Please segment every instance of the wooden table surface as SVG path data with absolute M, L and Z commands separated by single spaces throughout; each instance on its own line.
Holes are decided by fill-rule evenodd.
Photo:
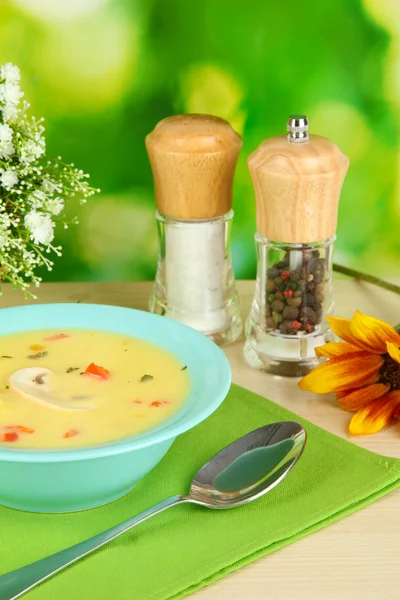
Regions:
M 265 558 L 228 576 L 196 594 L 198 600 L 299 600 L 375 600 L 379 597 L 385 600 L 398 600 L 400 596 L 400 492 L 394 492 L 360 511 Z M 299 392 L 296 380 L 281 378 L 252 370 L 242 358 L 243 338 L 225 350 L 233 371 L 233 381 L 278 403 L 329 431 L 374 452 L 400 458 L 400 428 L 395 425 L 373 436 L 352 439 L 347 433 L 348 414 L 337 407 L 333 398 Z M 146 309 L 151 287 L 150 283 L 58 283 L 41 285 L 38 302 L 77 302 L 101 303 Z M 357 309 L 393 324 L 400 322 L 400 299 L 395 295 L 372 286 L 347 280 L 336 280 L 334 286 L 337 316 L 348 317 Z M 247 316 L 253 294 L 254 282 L 240 281 L 238 287 L 242 302 L 243 318 Z M 23 304 L 20 293 L 3 286 L 2 307 Z

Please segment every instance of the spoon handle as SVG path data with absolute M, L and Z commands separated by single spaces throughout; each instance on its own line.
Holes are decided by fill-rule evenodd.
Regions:
M 8 573 L 0 577 L 0 600 L 15 600 L 31 589 L 87 555 L 93 552 L 144 521 L 174 505 L 189 501 L 189 497 L 175 496 L 161 502 L 133 517 L 111 528 L 88 539 L 54 554 Z

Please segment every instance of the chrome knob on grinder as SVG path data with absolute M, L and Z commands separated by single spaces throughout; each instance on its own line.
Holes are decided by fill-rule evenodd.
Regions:
M 309 124 L 307 116 L 303 114 L 294 114 L 289 116 L 286 128 L 288 132 L 287 139 L 291 142 L 300 143 L 305 142 L 309 140 L 308 129 L 309 131 Z

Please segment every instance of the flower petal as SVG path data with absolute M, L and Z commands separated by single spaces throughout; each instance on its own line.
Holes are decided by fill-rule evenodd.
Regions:
M 358 351 L 358 352 L 331 359 L 323 363 L 314 369 L 301 380 L 298 385 L 302 390 L 306 390 L 321 394 L 357 388 L 367 383 L 374 383 L 378 381 L 379 377 L 379 370 L 383 363 L 383 358 L 378 355 Z
M 393 392 L 371 402 L 359 410 L 352 418 L 349 425 L 349 431 L 351 435 L 362 435 L 371 434 L 379 431 L 390 422 L 400 402 L 399 392 Z
M 390 386 L 382 383 L 376 383 L 371 385 L 367 385 L 358 389 L 346 391 L 339 391 L 337 394 L 337 400 L 340 407 L 351 412 L 358 410 L 370 402 L 386 394 L 390 390 Z
M 393 418 L 400 419 L 400 390 L 399 390 L 392 392 L 392 394 L 394 397 L 396 394 L 399 401 L 399 402 L 396 407 L 393 414 Z
M 363 352 L 360 348 L 347 342 L 331 342 L 315 348 L 315 353 L 318 358 L 322 356 L 329 358 L 332 358 L 344 355 L 345 354 L 357 352 Z
M 400 350 L 397 346 L 390 342 L 387 342 L 387 351 L 392 359 L 397 362 L 400 363 Z
M 327 316 L 327 320 L 332 330 L 338 337 L 347 342 L 358 347 L 361 347 L 351 330 L 351 320 L 347 319 L 330 316 Z
M 359 311 L 356 311 L 351 321 L 351 331 L 354 337 L 357 338 L 357 345 L 373 352 L 381 354 L 386 353 L 387 349 L 386 345 L 389 341 L 400 347 L 400 336 L 393 327 L 384 322 L 369 316 L 363 314 Z

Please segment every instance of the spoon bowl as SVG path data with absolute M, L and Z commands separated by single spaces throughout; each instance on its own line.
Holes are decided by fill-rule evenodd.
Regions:
M 295 422 L 282 422 L 264 426 L 251 432 L 235 441 L 216 455 L 198 471 L 192 482 L 188 499 L 193 502 L 211 508 L 227 508 L 241 505 L 250 502 L 271 490 L 283 479 L 296 463 L 302 454 L 306 441 L 306 431 L 301 425 Z

